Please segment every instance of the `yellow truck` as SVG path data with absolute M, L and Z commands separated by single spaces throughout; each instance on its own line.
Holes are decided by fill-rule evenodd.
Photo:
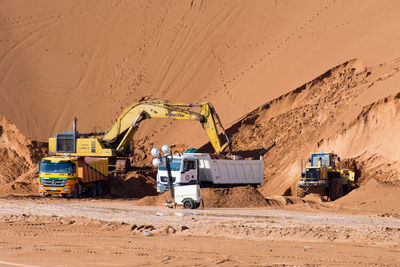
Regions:
M 43 158 L 39 164 L 39 194 L 42 196 L 63 196 L 77 198 L 81 196 L 85 196 L 94 197 L 103 195 L 105 187 L 107 186 L 108 180 L 108 158 L 88 157 L 60 156 L 52 156 L 50 157 Z

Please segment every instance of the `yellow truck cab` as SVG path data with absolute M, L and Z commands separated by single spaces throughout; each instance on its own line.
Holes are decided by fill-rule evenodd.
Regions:
M 87 195 L 93 197 L 95 197 L 103 194 L 105 184 L 108 180 L 108 158 L 102 158 L 78 157 L 64 156 L 54 156 L 43 158 L 39 165 L 39 194 L 42 196 L 52 195 L 50 196 L 64 196 L 77 198 L 82 195 Z

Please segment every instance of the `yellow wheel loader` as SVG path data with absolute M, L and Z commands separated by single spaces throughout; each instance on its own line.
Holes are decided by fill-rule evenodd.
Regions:
M 327 196 L 332 201 L 333 201 L 339 198 L 356 186 L 355 181 L 355 173 L 347 169 L 340 169 L 340 157 L 333 153 L 313 153 L 309 159 L 308 158 L 309 166 L 305 165 L 305 160 L 301 160 L 301 179 L 296 183 L 295 192 L 296 196 L 303 197 L 307 194 L 312 193 L 320 194 L 322 196 Z

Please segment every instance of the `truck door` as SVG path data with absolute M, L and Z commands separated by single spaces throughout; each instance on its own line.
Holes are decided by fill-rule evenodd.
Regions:
M 197 161 L 195 160 L 185 160 L 184 163 L 184 169 L 182 175 L 182 183 L 186 183 L 191 184 L 197 183 L 198 171 L 197 165 Z

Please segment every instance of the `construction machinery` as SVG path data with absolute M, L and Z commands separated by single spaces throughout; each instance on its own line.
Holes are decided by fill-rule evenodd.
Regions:
M 76 118 L 74 121 L 73 131 L 57 134 L 56 137 L 49 138 L 49 155 L 62 155 L 66 154 L 79 157 L 105 157 L 109 159 L 109 164 L 110 170 L 114 170 L 118 172 L 125 172 L 129 166 L 129 161 L 126 157 L 130 155 L 129 147 L 130 143 L 140 124 L 143 120 L 151 118 L 169 118 L 179 120 L 190 120 L 200 122 L 217 154 L 225 151 L 230 148 L 231 143 L 212 104 L 206 102 L 199 104 L 176 103 L 160 100 L 153 101 L 144 101 L 135 103 L 125 109 L 108 131 L 101 135 L 91 135 L 78 133 L 76 129 Z M 220 141 L 220 134 L 224 135 L 225 141 Z M 200 111 L 192 111 L 197 108 Z
M 66 156 L 55 156 L 43 158 L 39 164 L 39 194 L 42 196 L 66 196 L 76 198 L 80 196 L 86 196 L 93 197 L 100 196 L 105 192 L 105 188 L 108 184 L 108 158 L 79 157 Z
M 253 186 L 263 186 L 263 175 L 264 163 L 262 155 L 259 160 L 222 159 L 212 159 L 208 153 L 186 153 L 174 155 L 169 163 L 170 167 L 172 182 L 172 186 L 175 188 L 182 186 L 197 184 L 201 187 L 228 187 L 252 185 Z M 170 189 L 168 182 L 168 169 L 165 163 L 158 166 L 157 179 L 157 192 L 162 193 Z
M 314 193 L 329 197 L 330 200 L 333 201 L 340 197 L 349 190 L 355 187 L 354 172 L 349 170 L 340 168 L 340 157 L 333 153 L 326 153 L 322 152 L 312 154 L 308 160 L 309 166 L 306 165 L 304 158 L 301 162 L 301 178 L 295 185 L 295 192 L 297 197 L 303 197 L 307 194 Z

